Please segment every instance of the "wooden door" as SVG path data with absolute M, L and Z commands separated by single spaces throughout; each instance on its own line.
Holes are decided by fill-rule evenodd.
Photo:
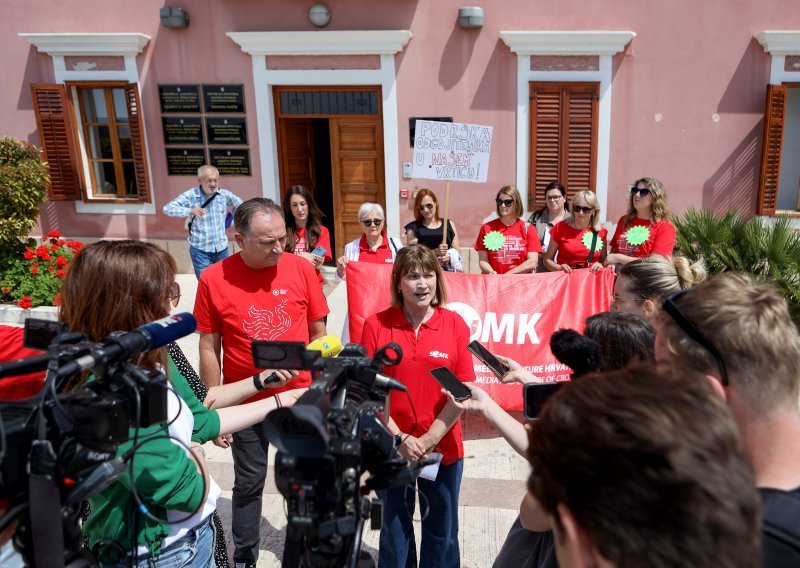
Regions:
M 359 117 L 330 117 L 331 153 L 333 180 L 333 200 L 335 212 L 334 225 L 338 254 L 343 254 L 344 245 L 363 234 L 358 219 L 358 210 L 364 202 L 378 203 L 385 209 L 385 191 L 382 123 L 379 117 Z
M 281 200 L 288 189 L 295 185 L 302 185 L 309 189 L 312 195 L 316 195 L 316 188 L 314 172 L 314 148 L 312 119 L 301 118 L 279 119 L 279 135 L 278 144 L 281 149 L 279 153 L 280 159 L 280 174 L 281 186 L 280 190 Z

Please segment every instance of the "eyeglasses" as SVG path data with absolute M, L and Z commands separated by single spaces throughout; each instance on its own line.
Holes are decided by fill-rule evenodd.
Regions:
M 644 188 L 638 188 L 634 187 L 630 189 L 631 195 L 631 197 L 635 197 L 637 194 L 643 197 L 649 196 L 651 192 L 650 189 Z
M 430 210 L 434 209 L 435 205 L 432 203 L 429 203 L 425 204 L 421 204 L 420 206 L 420 210 Z
M 177 282 L 173 282 L 171 286 L 169 295 L 168 299 L 170 300 L 172 307 L 177 308 L 181 295 L 181 291 L 180 286 Z
M 365 219 L 360 221 L 366 226 L 373 226 L 373 225 L 377 227 L 382 223 L 383 223 L 383 219 Z
M 561 194 L 557 194 L 557 195 L 546 196 L 546 200 L 551 201 L 556 201 L 562 198 L 563 197 Z
M 593 211 L 592 207 L 574 205 L 573 208 L 575 212 L 585 213 L 589 213 Z
M 722 386 L 728 386 L 729 382 L 727 370 L 721 354 L 717 349 L 700 331 L 695 324 L 684 315 L 679 309 L 675 302 L 677 300 L 692 289 L 684 289 L 671 294 L 666 299 L 662 305 L 664 311 L 685 334 L 691 339 L 703 347 L 714 356 L 721 375 Z
M 503 205 L 501 206 L 509 207 L 514 203 L 513 199 L 499 199 L 499 198 L 495 200 L 498 207 L 499 206 Z

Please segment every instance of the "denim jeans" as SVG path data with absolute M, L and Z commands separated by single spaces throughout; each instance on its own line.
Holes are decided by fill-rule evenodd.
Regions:
M 200 275 L 204 269 L 211 265 L 228 257 L 229 251 L 228 247 L 218 252 L 210 252 L 201 250 L 190 245 L 189 252 L 197 279 L 200 280 Z
M 232 453 L 235 477 L 232 495 L 232 534 L 234 546 L 234 563 L 255 564 L 258 558 L 259 546 L 259 535 L 262 505 L 262 496 L 267 473 L 268 457 L 268 442 L 261 422 L 233 433 Z
M 422 536 L 419 567 L 424 568 L 460 568 L 460 558 L 458 535 L 458 501 L 464 460 L 460 459 L 449 466 L 441 466 L 435 481 L 419 478 L 416 483 L 420 493 L 421 515 L 428 515 L 422 521 Z M 415 508 L 415 493 L 411 484 L 377 492 L 384 506 L 383 525 L 381 530 L 378 567 L 383 568 L 415 568 L 417 564 L 416 547 L 412 521 Z
M 162 549 L 159 555 L 155 559 L 148 556 L 141 556 L 130 562 L 131 568 L 179 568 L 183 567 L 204 568 L 214 565 L 213 555 L 215 543 L 215 536 L 211 519 L 211 514 L 206 519 L 187 532 L 185 536 Z M 123 568 L 129 566 L 124 559 L 116 564 L 103 564 L 104 567 L 113 568 Z

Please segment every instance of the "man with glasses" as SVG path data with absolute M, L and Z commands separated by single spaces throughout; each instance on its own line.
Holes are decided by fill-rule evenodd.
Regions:
M 250 346 L 253 340 L 310 341 L 326 334 L 324 319 L 329 311 L 313 265 L 297 255 L 283 254 L 287 236 L 282 207 L 267 199 L 255 198 L 241 204 L 235 214 L 236 242 L 242 251 L 208 268 L 200 278 L 194 312 L 199 333 L 200 377 L 208 387 L 219 385 L 223 376 L 225 382 L 252 381 L 259 393 L 246 402 L 268 397 L 285 390 L 308 386 L 312 380 L 307 372 L 255 368 Z M 233 434 L 232 452 L 235 477 L 232 500 L 232 527 L 235 567 L 252 568 L 258 559 L 262 497 L 267 471 L 268 444 L 262 425 L 258 424 Z M 228 447 L 230 439 L 218 440 L 221 447 Z M 284 559 L 284 566 L 296 565 L 297 561 Z M 286 553 L 299 554 L 288 547 Z
M 169 216 L 188 218 L 188 239 L 190 246 L 190 255 L 196 276 L 199 280 L 204 269 L 228 256 L 228 239 L 226 233 L 230 211 L 234 211 L 243 202 L 240 198 L 226 189 L 219 188 L 219 173 L 216 167 L 205 165 L 198 168 L 198 186 L 191 188 L 166 204 L 163 208 L 163 213 Z
M 763 527 L 762 532 L 764 567 L 800 566 L 800 412 L 797 405 L 800 392 L 800 337 L 789 312 L 787 302 L 773 286 L 755 281 L 749 274 L 730 273 L 719 275 L 691 289 L 675 293 L 665 300 L 657 321 L 656 358 L 678 372 L 698 371 L 704 374 L 724 397 L 735 419 L 761 495 L 763 504 Z

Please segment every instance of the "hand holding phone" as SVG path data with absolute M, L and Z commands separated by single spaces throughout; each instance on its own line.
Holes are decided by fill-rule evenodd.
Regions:
M 503 363 L 489 351 L 479 342 L 476 340 L 470 343 L 467 347 L 470 352 L 493 372 L 492 373 L 500 380 L 509 371 L 509 367 Z
M 324 247 L 320 246 L 318 246 L 310 253 L 313 255 L 324 257 L 327 251 Z
M 533 420 L 538 418 L 543 407 L 547 402 L 566 382 L 557 382 L 555 383 L 531 383 L 525 384 L 523 388 L 524 408 L 524 416 L 526 420 Z
M 460 402 L 471 398 L 471 392 L 447 367 L 440 367 L 428 371 L 440 385 L 453 395 L 456 401 Z

